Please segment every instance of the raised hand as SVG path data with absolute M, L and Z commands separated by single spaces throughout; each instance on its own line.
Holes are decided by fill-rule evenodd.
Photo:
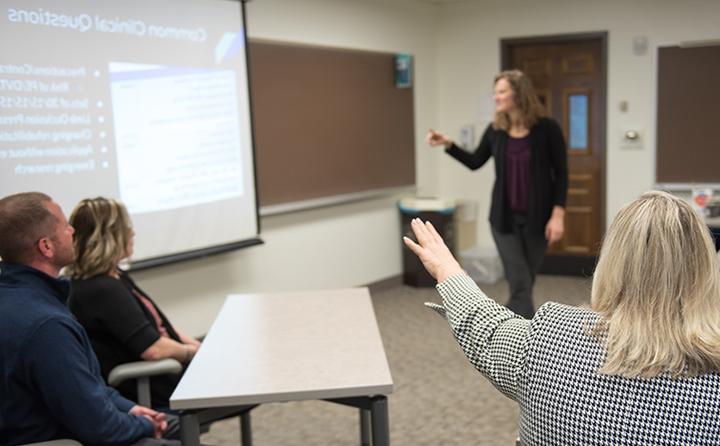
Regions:
M 418 256 L 426 269 L 438 282 L 442 282 L 451 276 L 458 274 L 464 274 L 463 270 L 448 248 L 445 244 L 442 238 L 430 222 L 423 223 L 420 219 L 416 218 L 411 221 L 411 227 L 417 239 L 417 243 L 407 237 L 403 237 L 404 244 Z

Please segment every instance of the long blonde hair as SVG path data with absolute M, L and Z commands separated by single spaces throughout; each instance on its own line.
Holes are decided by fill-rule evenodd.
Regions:
M 84 199 L 77 204 L 70 217 L 69 222 L 75 230 L 73 241 L 76 255 L 75 262 L 66 268 L 65 273 L 75 279 L 82 279 L 112 272 L 123 258 L 128 257 L 127 249 L 132 233 L 132 224 L 126 209 L 124 205 L 118 201 L 108 198 L 99 197 L 91 199 Z
M 600 372 L 628 377 L 650 378 L 664 374 L 675 377 L 692 376 L 720 370 L 720 274 L 716 253 L 707 226 L 687 202 L 665 192 L 653 191 L 646 193 L 620 210 L 607 232 L 593 280 L 591 306 L 602 317 L 595 330 L 605 341 L 607 356 Z
M 513 92 L 513 100 L 516 107 L 519 111 L 524 125 L 529 129 L 544 115 L 544 108 L 540 102 L 531 81 L 529 77 L 519 70 L 506 70 L 498 74 L 494 80 L 494 86 L 501 79 L 505 79 L 509 84 Z M 495 129 L 509 130 L 511 126 L 511 119 L 508 113 L 504 112 L 496 112 L 492 126 Z

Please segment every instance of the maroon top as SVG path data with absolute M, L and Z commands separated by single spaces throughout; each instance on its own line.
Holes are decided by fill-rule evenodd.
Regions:
M 508 202 L 513 213 L 527 213 L 528 207 L 528 199 L 530 176 L 530 140 L 529 135 L 522 138 L 518 138 L 508 137 L 506 152 L 506 191 Z
M 156 327 L 160 335 L 164 337 L 169 337 L 168 331 L 164 325 L 159 313 L 153 303 L 149 299 L 136 289 L 133 289 L 132 292 L 135 296 L 144 305 L 145 305 L 151 314 L 155 322 Z

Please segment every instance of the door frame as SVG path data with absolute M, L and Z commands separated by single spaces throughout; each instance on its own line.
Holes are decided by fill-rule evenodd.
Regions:
M 600 176 L 600 200 L 599 213 L 601 234 L 601 241 L 606 229 L 606 189 L 607 167 L 607 104 L 608 32 L 604 31 L 549 35 L 545 35 L 500 39 L 500 62 L 501 70 L 511 69 L 510 62 L 511 50 L 514 46 L 530 44 L 545 44 L 577 42 L 591 40 L 596 40 L 600 42 L 601 51 L 600 58 L 600 93 L 604 99 L 600 103 L 601 112 L 600 127 L 595 130 L 599 135 L 599 141 L 604 150 L 600 162 L 602 172 Z M 592 256 L 546 255 L 540 273 L 590 276 L 594 271 L 597 258 Z

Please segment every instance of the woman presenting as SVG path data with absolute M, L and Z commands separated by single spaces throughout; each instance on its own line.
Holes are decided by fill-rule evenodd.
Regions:
M 487 127 L 477 148 L 472 153 L 464 151 L 446 136 L 433 130 L 428 131 L 427 142 L 432 146 L 444 146 L 447 153 L 472 170 L 482 167 L 492 155 L 495 160 L 496 179 L 493 187 L 490 218 L 492 233 L 502 261 L 510 290 L 510 298 L 506 307 L 529 319 L 534 313 L 532 290 L 537 272 L 542 262 L 547 246 L 561 239 L 564 232 L 564 216 L 568 182 L 566 146 L 560 126 L 550 118 L 542 116 L 543 110 L 529 78 L 519 70 L 502 71 L 495 79 L 494 88 L 495 114 L 493 123 Z

